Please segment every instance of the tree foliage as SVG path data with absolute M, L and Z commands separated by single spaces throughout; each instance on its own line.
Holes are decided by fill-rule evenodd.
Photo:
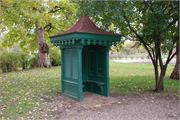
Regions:
M 3 50 L 2 52 L 1 50 L 0 57 L 1 55 L 1 59 L 0 63 L 2 72 L 8 72 L 8 66 L 9 68 L 9 73 L 10 71 L 14 71 L 18 70 L 18 67 L 23 67 L 21 68 L 25 69 L 25 63 L 27 59 L 27 57 L 24 53 L 14 52 L 8 52 L 7 50 Z
M 33 51 L 37 50 L 36 35 L 36 28 L 35 24 L 38 20 L 38 26 L 44 28 L 44 31 L 45 39 L 48 44 L 50 43 L 49 38 L 49 36 L 62 32 L 66 30 L 75 23 L 75 11 L 76 13 L 75 3 L 70 2 L 67 0 L 53 0 L 49 1 L 45 0 L 3 0 L 0 2 L 1 4 L 1 26 L 0 26 L 5 33 L 2 43 L 1 43 L 3 47 L 13 47 L 14 43 L 18 44 L 21 49 L 26 52 L 29 50 L 29 51 Z
M 179 37 L 179 2 L 177 1 L 135 1 L 137 2 L 132 1 L 128 2 L 129 1 L 103 1 L 99 2 L 95 1 L 85 1 L 83 2 L 79 2 L 80 5 L 79 14 L 86 14 L 96 22 L 96 23 L 101 25 L 101 28 L 107 30 L 113 24 L 115 33 L 118 29 L 121 34 L 123 34 L 125 38 L 133 41 L 137 41 L 137 46 L 143 45 L 150 57 L 152 61 L 154 68 L 155 72 L 156 86 L 155 91 L 163 91 L 164 87 L 163 86 L 163 79 L 166 72 L 167 66 L 170 61 L 178 52 L 172 53 L 178 41 Z M 162 53 L 168 53 L 167 59 L 165 63 L 162 62 Z M 158 62 L 160 65 L 160 77 L 158 71 Z
M 52 67 L 53 66 L 57 66 L 61 65 L 61 53 L 59 47 L 51 47 L 50 50 L 50 56 L 51 60 L 50 58 L 51 62 Z

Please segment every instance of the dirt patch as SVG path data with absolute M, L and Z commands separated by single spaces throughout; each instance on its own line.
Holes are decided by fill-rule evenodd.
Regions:
M 95 94 L 89 93 L 84 93 L 83 96 L 83 102 L 78 102 L 65 97 L 59 94 L 60 95 L 54 96 L 51 100 L 47 99 L 49 100 L 44 100 L 44 102 L 46 101 L 47 105 L 46 109 L 43 111 L 48 113 L 46 114 L 52 116 L 52 118 L 57 119 L 68 119 L 75 120 L 88 119 L 92 120 L 96 119 L 103 120 L 115 119 L 122 120 L 132 120 L 136 119 L 141 120 L 151 120 L 149 119 L 157 120 L 166 119 L 177 120 L 180 118 L 180 114 L 178 106 L 179 104 L 179 98 L 177 97 L 159 96 L 151 96 L 140 94 L 120 94 L 114 93 L 110 94 L 110 97 L 106 97 Z

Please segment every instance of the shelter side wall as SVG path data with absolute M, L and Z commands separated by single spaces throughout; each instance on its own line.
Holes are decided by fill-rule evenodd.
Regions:
M 62 80 L 63 90 L 62 90 L 64 95 L 68 97 L 78 101 L 83 101 L 79 98 L 83 98 L 80 96 L 82 96 L 80 91 L 79 92 L 79 88 L 82 88 L 80 84 L 82 84 L 82 80 L 81 79 L 81 83 L 79 79 L 82 77 L 79 74 L 79 66 L 82 66 L 80 65 L 79 64 L 79 50 L 77 49 L 64 49 L 64 57 L 63 62 L 64 60 L 64 65 L 63 69 L 62 76 L 64 76 Z

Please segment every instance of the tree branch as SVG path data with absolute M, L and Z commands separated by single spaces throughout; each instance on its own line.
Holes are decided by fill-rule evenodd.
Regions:
M 153 49 L 150 45 L 146 44 L 152 51 L 153 58 L 155 58 L 154 50 Z
M 147 5 L 149 8 L 150 6 L 151 11 L 154 12 L 153 7 L 152 9 L 152 5 L 151 7 L 147 2 L 144 1 L 143 3 Z
M 170 52 L 169 52 L 165 65 L 167 65 L 175 55 L 178 54 L 179 51 L 179 49 L 178 50 L 176 49 L 176 52 L 171 56 L 173 50 L 173 48 L 170 50 Z M 177 40 L 180 38 L 178 37 Z M 173 43 L 174 46 L 175 42 Z M 178 45 L 176 44 L 176 45 Z M 178 41 L 177 41 L 178 42 Z M 171 57 L 170 56 L 171 56 Z
M 49 29 L 46 31 L 49 32 L 52 27 L 52 23 L 50 23 L 44 27 L 44 31 L 46 27 L 47 28 L 49 25 Z
M 164 9 L 162 13 L 164 13 L 167 9 L 168 7 L 173 6 L 171 4 L 169 5 L 167 5 Z
M 50 26 L 48 30 L 46 31 L 49 32 L 52 27 L 52 23 L 50 23 Z
M 139 40 L 133 39 L 131 39 L 126 36 L 122 36 L 124 37 L 128 40 L 133 41 L 137 41 Z
M 1 7 L 4 7 L 3 2 L 4 1 L 0 0 L 1 4 Z
M 130 23 L 126 16 L 124 16 L 124 17 L 127 22 L 130 29 L 134 34 L 135 32 L 136 37 L 142 42 L 150 57 L 153 63 L 154 63 L 154 60 L 151 54 L 151 53 L 148 48 L 147 45 L 143 40 L 132 27 L 130 24 Z
M 166 28 L 167 29 L 177 22 L 179 20 L 179 16 L 176 18 L 170 23 L 169 24 Z
M 172 50 L 170 54 L 169 52 L 168 59 L 166 61 L 165 65 L 167 65 L 178 52 L 177 50 L 170 58 L 171 53 L 172 55 Z
M 158 44 L 158 48 L 159 58 L 159 63 L 162 70 L 163 67 L 163 62 L 161 56 L 160 44 Z
M 55 6 L 54 9 L 51 10 L 47 13 L 54 13 L 60 10 L 61 9 L 65 9 L 60 6 L 58 7 L 59 6 Z M 54 10 L 55 8 L 56 10 Z M 59 9 L 57 9 L 57 8 L 58 8 Z

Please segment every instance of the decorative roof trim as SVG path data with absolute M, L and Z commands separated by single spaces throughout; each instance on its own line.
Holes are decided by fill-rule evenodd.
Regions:
M 110 41 L 104 40 L 91 40 L 83 39 L 79 39 L 80 43 L 83 45 L 102 45 L 106 46 L 107 45 L 111 45 L 117 41 L 108 40 Z M 71 40 L 65 40 L 57 42 L 51 42 L 53 45 L 54 46 L 69 45 L 74 45 L 74 39 L 69 39 Z

